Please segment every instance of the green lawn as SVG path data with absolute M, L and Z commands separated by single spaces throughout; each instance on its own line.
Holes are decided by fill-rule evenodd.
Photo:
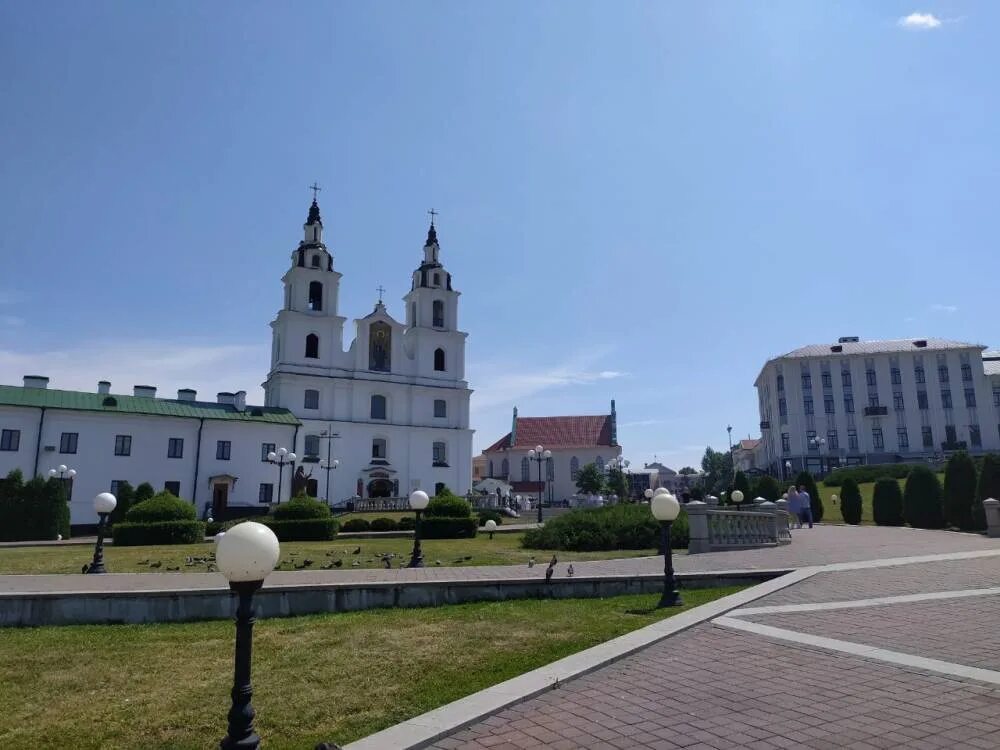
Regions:
M 340 560 L 342 569 L 384 567 L 379 555 L 396 554 L 391 562 L 395 568 L 408 560 L 413 543 L 412 538 L 346 539 L 327 542 L 291 542 L 281 544 L 281 570 L 292 570 L 308 559 L 313 561 L 313 570 Z M 496 534 L 492 541 L 483 533 L 473 539 L 425 540 L 422 545 L 426 565 L 432 567 L 439 560 L 442 566 L 510 565 L 527 564 L 532 555 L 540 562 L 548 559 L 552 552 L 527 550 L 521 547 L 522 533 Z M 140 572 L 167 572 L 170 567 L 183 572 L 205 572 L 206 564 L 187 565 L 186 557 L 204 558 L 213 552 L 214 544 L 207 542 L 202 544 L 105 548 L 105 563 L 109 572 L 125 573 Z M 92 548 L 81 545 L 0 548 L 0 574 L 79 573 L 92 556 Z M 656 549 L 584 552 L 558 552 L 561 561 L 588 560 L 655 555 Z M 141 562 L 160 563 L 158 568 Z M 360 547 L 360 554 L 352 554 Z
M 819 482 L 817 486 L 824 504 L 825 521 L 839 523 L 843 523 L 839 499 L 842 493 L 842 487 L 828 487 Z M 874 482 L 858 484 L 862 499 L 862 525 L 870 525 L 874 523 L 873 519 L 872 502 L 874 487 Z M 905 479 L 898 480 L 902 492 L 905 485 Z M 832 497 L 835 493 L 839 497 L 836 504 L 832 502 Z M 944 474 L 939 472 L 938 479 L 943 484 Z
M 310 748 L 322 740 L 346 743 L 570 654 L 739 589 L 684 590 L 685 609 L 654 610 L 657 595 L 578 600 L 529 600 L 416 609 L 381 610 L 257 621 L 254 640 L 254 700 L 258 730 L 269 750 Z M 82 626 L 0 630 L 0 748 L 72 747 L 78 750 L 150 748 L 188 749 L 216 747 L 225 730 L 232 675 L 233 625 L 228 620 L 195 623 L 133 626 Z
M 363 519 L 369 521 L 379 518 L 388 518 L 397 522 L 404 517 L 415 518 L 415 513 L 408 511 L 383 511 L 379 512 L 353 512 L 336 515 L 337 519 L 342 525 L 345 521 L 352 519 Z M 536 517 L 530 513 L 526 514 L 521 514 L 521 518 L 503 517 L 501 525 L 535 523 Z M 477 515 L 474 511 L 473 515 Z

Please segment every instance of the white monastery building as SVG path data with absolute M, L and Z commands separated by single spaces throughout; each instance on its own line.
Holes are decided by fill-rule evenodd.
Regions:
M 621 458 L 622 449 L 617 440 L 617 418 L 613 400 L 610 415 L 585 416 L 519 417 L 516 406 L 513 410 L 511 431 L 483 451 L 486 476 L 504 480 L 511 484 L 513 493 L 537 498 L 540 490 L 544 499 L 556 502 L 575 497 L 577 493 L 576 481 L 579 470 L 588 463 L 594 463 L 603 471 L 610 460 Z M 538 446 L 551 451 L 551 457 L 541 465 L 542 481 L 538 479 L 539 465 L 529 458 L 528 452 Z
M 940 459 L 957 449 L 976 454 L 1000 451 L 1000 352 L 985 352 L 985 346 L 933 338 L 874 341 L 862 341 L 857 337 L 842 337 L 836 343 L 805 346 L 766 362 L 755 382 L 758 393 L 762 439 L 755 449 L 757 466 L 779 477 L 787 474 L 786 461 L 796 473 L 804 468 L 820 476 L 840 465 Z
M 272 323 L 272 357 L 265 383 L 265 406 L 246 405 L 246 392 L 219 393 L 215 401 L 198 401 L 196 391 L 182 388 L 174 398 L 158 398 L 155 386 L 135 386 L 131 395 L 112 394 L 109 382 L 100 382 L 95 393 L 49 389 L 46 376 L 25 376 L 22 386 L 0 385 L 0 475 L 19 468 L 27 479 L 63 464 L 78 471 L 71 485 L 71 524 L 95 524 L 92 497 L 124 480 L 136 485 L 145 481 L 193 502 L 201 514 L 222 518 L 262 510 L 290 496 L 293 474 L 300 469 L 310 494 L 336 503 L 352 497 L 404 496 L 418 487 L 432 493 L 444 485 L 461 494 L 471 488 L 472 434 L 469 424 L 470 389 L 465 379 L 465 333 L 458 330 L 458 294 L 439 258 L 440 248 L 433 220 L 406 300 L 405 324 L 391 317 L 380 300 L 368 316 L 354 320 L 354 337 L 344 350 L 345 318 L 338 313 L 340 275 L 323 240 L 319 205 L 314 198 L 305 226 L 305 237 L 291 255 L 290 267 L 283 277 L 284 304 Z M 280 468 L 267 460 L 269 453 L 280 448 L 296 454 L 296 462 Z M 337 467 L 326 471 L 326 459 L 336 459 Z

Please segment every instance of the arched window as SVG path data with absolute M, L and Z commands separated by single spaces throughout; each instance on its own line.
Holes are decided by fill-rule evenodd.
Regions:
M 386 440 L 381 438 L 375 438 L 372 442 L 372 459 L 385 459 L 387 456 L 387 449 Z
M 319 409 L 319 390 L 307 389 L 304 393 L 304 409 Z
M 443 442 L 434 442 L 433 447 L 432 462 L 434 466 L 447 466 L 446 444 Z
M 384 395 L 376 394 L 371 396 L 370 409 L 370 415 L 371 419 L 386 420 L 386 398 Z
M 434 371 L 446 371 L 445 362 L 445 351 L 441 348 L 437 348 L 434 353 Z
M 573 456 L 570 462 L 570 466 L 571 480 L 576 481 L 578 477 L 579 471 L 579 461 L 577 457 Z
M 391 327 L 383 321 L 379 321 L 372 324 L 369 329 L 369 370 L 389 372 L 391 368 Z
M 313 268 L 319 268 L 321 260 L 319 254 L 312 256 L 311 264 Z
M 522 457 L 521 464 L 521 477 L 522 481 L 530 481 L 530 465 L 528 457 Z
M 445 324 L 444 321 L 444 303 L 440 300 L 434 300 L 432 306 L 432 312 L 433 326 L 443 328 Z
M 319 337 L 315 334 L 310 334 L 306 336 L 305 358 L 319 358 Z
M 323 286 L 321 282 L 317 281 L 312 281 L 309 285 L 309 309 L 315 311 L 321 311 L 323 308 Z
M 546 460 L 546 476 L 549 481 L 553 481 L 555 477 L 554 476 L 554 459 L 551 457 Z
M 494 466 L 492 458 L 489 462 L 489 473 L 488 475 L 491 479 L 494 475 Z
M 433 284 L 436 286 L 440 286 L 440 274 L 438 273 L 434 273 L 433 278 Z
M 501 477 L 507 479 L 505 478 L 509 478 L 509 462 L 507 458 L 504 458 L 501 465 Z

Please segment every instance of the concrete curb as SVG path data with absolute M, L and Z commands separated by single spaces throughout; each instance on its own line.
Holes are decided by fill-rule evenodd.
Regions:
M 391 747 L 400 750 L 415 750 L 426 747 L 442 737 L 459 730 L 505 708 L 532 698 L 565 682 L 582 676 L 632 654 L 670 636 L 720 616 L 732 610 L 806 579 L 818 572 L 819 568 L 803 568 L 777 577 L 740 592 L 724 597 L 632 632 L 473 694 L 347 745 L 343 750 L 384 750 Z

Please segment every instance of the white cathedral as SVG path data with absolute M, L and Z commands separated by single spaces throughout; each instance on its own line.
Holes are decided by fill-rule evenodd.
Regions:
M 470 390 L 465 379 L 465 333 L 458 329 L 458 296 L 442 263 L 433 214 L 420 263 L 412 275 L 411 289 L 405 297 L 406 323 L 391 317 L 380 299 L 371 313 L 354 321 L 354 337 L 344 350 L 345 318 L 338 313 L 340 275 L 325 243 L 319 206 L 314 197 L 304 228 L 304 238 L 292 253 L 290 267 L 283 277 L 284 305 L 272 322 L 272 352 L 263 407 L 247 406 L 245 391 L 218 393 L 215 401 L 199 400 L 194 389 L 180 389 L 175 398 L 157 398 L 155 386 L 135 385 L 130 396 L 115 391 L 103 380 L 92 393 L 49 388 L 47 376 L 26 375 L 22 386 L 0 385 L 0 476 L 19 468 L 26 478 L 66 468 L 71 495 L 71 523 L 80 526 L 97 522 L 91 498 L 128 480 L 133 486 L 146 481 L 194 502 L 200 514 L 226 518 L 289 499 L 295 473 L 305 480 L 309 494 L 338 504 L 352 498 L 400 497 L 418 488 L 433 494 L 443 486 L 464 494 L 472 484 L 472 431 L 469 427 Z M 267 459 L 282 448 L 297 455 L 294 462 L 280 467 Z
M 265 384 L 265 406 L 286 408 L 302 421 L 302 452 L 307 461 L 324 459 L 326 437 L 333 434 L 332 452 L 340 462 L 331 479 L 331 498 L 400 496 L 421 488 L 432 492 L 444 485 L 461 494 L 471 487 L 472 433 L 469 424 L 470 389 L 465 379 L 465 341 L 468 334 L 458 330 L 458 292 L 453 289 L 451 276 L 439 261 L 440 248 L 432 216 L 420 264 L 412 275 L 411 291 L 405 296 L 406 324 L 393 319 L 380 300 L 370 314 L 354 321 L 354 337 L 346 351 L 343 346 L 345 318 L 338 313 L 340 274 L 334 268 L 333 258 L 323 240 L 320 210 L 315 198 L 309 211 L 303 240 L 291 255 L 291 266 L 284 276 L 284 306 L 272 323 L 271 369 Z M 322 484 L 312 494 L 326 496 Z

